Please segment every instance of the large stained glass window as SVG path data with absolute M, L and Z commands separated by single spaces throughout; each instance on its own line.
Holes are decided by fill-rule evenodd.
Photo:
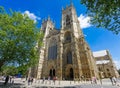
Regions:
M 57 57 L 57 45 L 52 45 L 54 46 L 50 46 L 48 50 L 48 59 L 56 59 Z
M 67 64 L 72 64 L 72 52 L 69 51 L 67 54 Z

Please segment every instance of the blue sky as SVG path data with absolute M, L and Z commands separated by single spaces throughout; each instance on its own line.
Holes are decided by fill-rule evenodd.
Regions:
M 47 18 L 48 16 L 49 15 L 53 21 L 55 21 L 56 28 L 59 28 L 60 30 L 61 22 L 62 7 L 65 8 L 67 4 L 68 5 L 70 4 L 70 0 L 0 0 L 0 6 L 4 6 L 4 7 L 7 11 L 10 7 L 13 11 L 20 11 L 22 13 L 26 13 L 33 19 L 38 22 L 39 28 L 41 24 L 43 18 Z M 120 64 L 120 34 L 118 35 L 113 34 L 112 32 L 101 28 L 97 28 L 93 25 L 92 27 L 89 23 L 85 22 L 87 20 L 88 22 L 89 18 L 86 14 L 86 8 L 85 6 L 80 4 L 80 0 L 72 0 L 75 8 L 76 8 L 77 13 L 78 17 L 82 22 L 80 22 L 86 24 L 86 25 L 82 27 L 83 32 L 85 36 L 85 38 L 89 45 L 92 51 L 97 51 L 106 49 L 110 51 L 110 55 L 111 54 L 113 59 L 118 67 L 120 68 L 119 62 Z M 80 18 L 82 17 L 83 19 Z M 82 23 L 81 25 L 83 25 Z

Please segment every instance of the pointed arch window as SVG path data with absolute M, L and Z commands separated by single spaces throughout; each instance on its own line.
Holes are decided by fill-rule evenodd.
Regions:
M 48 59 L 57 59 L 57 45 L 52 45 L 54 46 L 50 46 L 48 49 Z
M 67 14 L 66 19 L 66 26 L 69 26 L 70 24 L 70 18 Z
M 65 34 L 65 42 L 71 42 L 71 34 L 69 32 Z
M 67 54 L 67 64 L 72 64 L 72 52 L 70 50 Z

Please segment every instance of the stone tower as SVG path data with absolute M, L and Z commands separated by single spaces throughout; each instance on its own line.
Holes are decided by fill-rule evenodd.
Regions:
M 61 50 L 60 48 L 61 54 L 60 52 L 62 63 L 62 77 L 66 79 L 70 79 L 79 78 L 82 76 L 84 76 L 86 78 L 91 78 L 93 76 L 98 76 L 97 73 L 97 68 L 96 68 L 94 59 L 91 51 L 87 43 L 85 42 L 83 34 L 81 29 L 80 28 L 79 22 L 77 16 L 76 11 L 73 5 L 72 4 L 68 7 L 65 8 L 67 9 L 63 9 L 62 14 L 62 26 L 60 38 L 62 42 L 61 43 Z
M 46 51 L 47 51 L 46 48 L 47 40 L 46 42 L 47 36 L 48 36 L 50 31 L 54 29 L 54 24 L 50 19 L 50 17 L 46 18 L 48 19 L 43 19 L 42 22 L 41 30 L 44 34 L 43 43 L 43 45 L 40 50 L 40 54 L 39 61 L 37 69 L 37 78 L 41 78 L 42 76 L 42 71 L 43 73 L 42 67 L 43 69 L 43 63 L 45 63 L 45 55 L 47 54 Z
M 37 78 L 48 77 L 49 75 L 52 79 L 56 75 L 59 79 L 74 80 L 74 79 L 83 77 L 87 79 L 92 78 L 90 77 L 94 76 L 98 77 L 97 73 L 98 74 L 94 58 L 90 49 L 84 38 L 82 31 L 80 28 L 79 22 L 77 16 L 76 11 L 73 5 L 71 3 L 71 5 L 62 10 L 62 23 L 61 30 L 56 30 L 53 23 L 49 18 L 42 23 L 42 31 L 44 31 L 45 35 L 43 41 L 44 41 L 44 45 L 41 49 L 40 56 L 39 64 L 38 67 Z

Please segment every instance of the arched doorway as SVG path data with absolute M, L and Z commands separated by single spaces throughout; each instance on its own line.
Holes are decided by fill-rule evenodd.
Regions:
M 54 77 L 56 72 L 55 73 L 55 69 L 50 69 L 49 71 L 49 75 L 52 79 Z
M 49 74 L 50 78 L 51 77 L 53 76 L 52 71 L 52 69 L 50 69 Z
M 53 76 L 55 76 L 55 69 L 53 69 Z
M 70 73 L 69 74 L 70 80 L 73 80 L 74 79 L 74 75 L 73 68 L 70 68 Z

